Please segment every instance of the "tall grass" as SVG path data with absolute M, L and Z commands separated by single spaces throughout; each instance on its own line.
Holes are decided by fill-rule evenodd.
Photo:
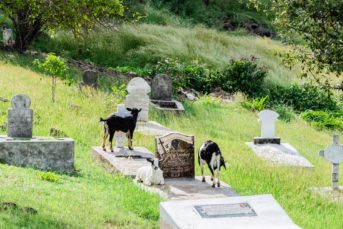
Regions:
M 269 79 L 277 83 L 287 83 L 295 80 L 296 72 L 287 69 L 281 66 L 280 60 L 275 56 L 276 52 L 283 52 L 288 49 L 279 42 L 266 38 L 261 38 L 253 36 L 244 36 L 230 35 L 230 33 L 220 32 L 202 27 L 189 28 L 170 26 L 165 26 L 146 24 L 140 24 L 138 25 L 124 25 L 119 27 L 115 30 L 105 29 L 97 29 L 79 37 L 75 37 L 69 32 L 60 31 L 49 38 L 42 38 L 35 43 L 34 47 L 45 52 L 54 52 L 63 56 L 75 59 L 80 59 L 96 63 L 96 64 L 109 67 L 125 66 L 140 67 L 155 64 L 159 61 L 167 58 L 178 59 L 185 62 L 197 61 L 205 64 L 212 68 L 222 68 L 228 63 L 230 59 L 254 56 L 258 58 L 260 65 L 266 66 L 270 72 Z

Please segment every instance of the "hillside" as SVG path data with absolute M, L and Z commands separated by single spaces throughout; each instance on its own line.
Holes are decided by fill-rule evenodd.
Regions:
M 101 144 L 101 127 L 98 122 L 98 118 L 112 112 L 116 102 L 114 96 L 90 89 L 81 93 L 76 85 L 68 86 L 58 81 L 56 105 L 50 103 L 50 79 L 26 69 L 2 62 L 0 62 L 0 88 L 1 96 L 8 98 L 18 93 L 28 94 L 32 98 L 35 115 L 34 135 L 47 135 L 51 126 L 61 129 L 76 141 L 76 172 L 73 176 L 63 175 L 53 175 L 58 178 L 58 182 L 48 182 L 41 173 L 32 169 L 19 168 L 0 164 L 0 202 L 13 202 L 20 206 L 28 206 L 37 210 L 39 214 L 31 216 L 17 210 L 9 211 L 0 211 L 0 228 L 28 227 L 35 228 L 133 228 L 149 228 L 158 227 L 159 197 L 141 191 L 128 179 L 107 170 L 91 159 L 90 152 L 91 146 Z M 222 105 L 204 96 L 199 102 L 185 104 L 187 112 L 182 116 L 163 115 L 151 110 L 151 119 L 177 130 L 195 135 L 197 149 L 205 139 L 211 139 L 219 143 L 226 159 L 230 165 L 228 170 L 222 172 L 222 180 L 229 184 L 241 195 L 249 195 L 271 193 L 296 223 L 303 228 L 342 228 L 343 208 L 341 204 L 331 203 L 321 198 L 312 196 L 308 191 L 309 187 L 330 185 L 331 166 L 318 156 L 318 151 L 331 142 L 331 132 L 319 132 L 300 120 L 295 120 L 290 123 L 277 122 L 277 133 L 284 142 L 289 142 L 295 147 L 316 167 L 312 170 L 275 167 L 256 157 L 244 143 L 259 134 L 260 127 L 255 113 L 243 110 L 237 102 L 229 105 Z M 133 145 L 142 145 L 154 151 L 154 138 L 137 134 Z M 0 103 L 0 122 L 6 121 L 6 110 L 10 104 Z M 197 165 L 197 175 L 199 170 Z

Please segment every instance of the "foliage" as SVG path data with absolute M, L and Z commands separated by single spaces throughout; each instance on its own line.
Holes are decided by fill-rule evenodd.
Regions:
M 285 121 L 285 122 L 289 122 L 295 119 L 296 117 L 296 116 L 292 108 L 282 105 L 278 105 L 274 107 L 273 106 L 273 110 L 279 114 L 278 120 L 279 119 Z
M 118 100 L 119 101 L 123 101 L 127 93 L 126 88 L 126 84 L 119 84 L 121 85 L 116 85 L 112 87 L 112 92 L 113 90 L 114 94 Z
M 112 15 L 123 15 L 123 8 L 121 0 L 111 0 L 85 1 L 71 0 L 67 1 L 61 0 L 53 0 L 49 1 L 43 0 L 19 0 L 15 1 L 11 0 L 2 0 L 0 3 L 0 11 L 11 20 L 15 29 L 16 37 L 16 42 L 15 47 L 20 51 L 25 51 L 42 29 L 46 29 L 55 30 L 59 28 L 64 29 L 71 29 L 76 32 L 80 32 L 82 28 L 83 30 L 91 27 L 101 18 Z
M 56 174 L 52 172 L 38 172 L 37 175 L 43 180 L 55 183 L 59 181 L 60 179 L 60 177 Z
M 335 129 L 343 131 L 343 110 L 334 112 L 316 111 L 307 111 L 302 113 L 301 116 L 306 121 L 311 123 L 315 126 L 321 129 L 327 128 L 330 129 Z
M 257 6 L 263 9 L 267 12 L 274 14 L 277 27 L 283 35 L 291 41 L 295 35 L 299 35 L 306 43 L 306 46 L 313 52 L 309 52 L 302 48 L 296 53 L 297 57 L 304 65 L 306 73 L 324 73 L 328 70 L 334 72 L 338 75 L 343 71 L 343 46 L 342 42 L 343 32 L 343 1 L 327 0 L 315 0 L 309 1 L 287 0 L 283 1 L 271 0 L 266 0 L 262 1 L 256 0 L 250 0 Z M 299 45 L 294 48 L 299 49 Z
M 266 97 L 259 97 L 252 99 L 248 99 L 241 102 L 241 106 L 246 109 L 248 110 L 255 111 L 260 111 L 264 109 L 265 109 L 267 98 L 268 100 L 268 96 L 264 96 Z
M 54 104 L 55 100 L 56 82 L 56 77 L 62 78 L 63 79 L 67 79 L 71 80 L 71 77 L 67 77 L 69 76 L 64 73 L 66 73 L 68 68 L 64 61 L 64 60 L 57 56 L 53 53 L 49 53 L 46 57 L 44 62 L 40 62 L 37 58 L 34 62 L 40 70 L 49 75 L 52 76 L 52 90 L 51 88 L 52 94 L 52 101 Z
M 332 95 L 332 94 L 322 89 L 317 86 L 307 83 L 303 84 L 304 85 L 293 84 L 287 87 L 277 86 L 270 86 L 268 91 L 270 104 L 277 105 L 285 105 L 291 107 L 296 111 L 300 111 L 301 112 L 307 110 L 337 110 L 337 102 Z
M 218 85 L 222 85 L 221 88 L 226 91 L 233 92 L 237 92 L 239 91 L 249 96 L 250 97 L 254 96 L 261 95 L 264 89 L 264 80 L 267 75 L 267 70 L 258 67 L 253 56 L 250 60 L 246 59 L 236 60 L 232 60 L 221 75 Z
M 206 66 L 197 64 L 194 60 L 192 64 L 180 63 L 175 60 L 167 59 L 160 62 L 154 67 L 152 74 L 161 73 L 167 74 L 173 77 L 176 87 L 182 87 L 191 88 L 204 93 L 209 93 L 217 88 L 221 88 L 226 91 L 234 93 L 239 91 L 249 96 L 255 96 L 261 94 L 263 87 L 264 78 L 266 77 L 267 73 L 264 69 L 258 67 L 255 59 L 247 60 L 249 59 L 231 60 L 230 62 L 223 71 L 209 70 Z

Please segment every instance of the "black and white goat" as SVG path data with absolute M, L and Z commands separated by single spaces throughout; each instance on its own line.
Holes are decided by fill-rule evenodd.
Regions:
M 206 162 L 212 174 L 211 179 L 213 183 L 212 187 L 215 187 L 215 170 L 217 170 L 217 180 L 218 178 L 217 184 L 219 188 L 220 186 L 220 167 L 223 166 L 226 170 L 226 167 L 225 162 L 220 150 L 219 146 L 214 142 L 210 140 L 204 142 L 201 147 L 200 147 L 198 156 L 199 164 L 201 167 L 202 178 L 202 182 L 205 182 L 204 169 L 204 165 Z
M 136 182 L 143 182 L 143 184 L 151 186 L 150 185 L 158 184 L 156 185 L 163 185 L 164 183 L 163 171 L 160 168 L 159 163 L 159 159 L 155 158 L 154 159 L 150 158 L 148 158 L 147 161 L 151 162 L 151 165 L 147 166 L 144 166 L 138 169 L 136 177 Z
M 104 122 L 104 131 L 103 142 L 102 146 L 104 151 L 106 151 L 105 144 L 105 142 L 109 135 L 110 149 L 112 153 L 113 151 L 113 143 L 112 145 L 114 135 L 116 131 L 121 131 L 127 134 L 128 140 L 128 149 L 133 150 L 132 146 L 132 142 L 134 131 L 136 127 L 137 119 L 139 112 L 143 109 L 131 108 L 133 109 L 127 108 L 127 110 L 131 112 L 131 115 L 126 117 L 121 117 L 114 114 L 111 115 L 105 119 L 101 118 L 100 117 L 100 122 Z

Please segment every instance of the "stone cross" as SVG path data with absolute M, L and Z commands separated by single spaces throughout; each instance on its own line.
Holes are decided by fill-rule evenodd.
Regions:
M 14 44 L 13 31 L 14 30 L 5 28 L 4 30 L 3 28 L 3 42 L 4 46 L 12 46 Z
M 13 107 L 8 110 L 8 136 L 14 138 L 32 138 L 33 115 L 33 111 L 30 109 L 31 101 L 29 97 L 28 96 L 19 94 L 19 95 L 14 96 L 11 101 L 12 102 L 12 106 Z
M 124 143 L 127 138 L 127 137 L 126 133 L 118 131 L 116 133 L 115 131 L 116 147 L 119 148 L 124 148 Z M 117 106 L 117 112 L 115 114 L 118 116 L 122 117 L 126 117 L 131 115 L 131 113 L 126 109 L 124 104 L 120 104 L 118 105 Z
M 332 168 L 332 187 L 335 191 L 339 189 L 339 164 L 343 162 L 343 145 L 339 145 L 339 137 L 338 135 L 334 135 L 333 140 L 333 144 L 327 147 L 326 149 L 319 152 L 319 155 L 323 157 L 327 160 L 331 162 L 333 167 Z
M 258 113 L 259 119 L 260 120 L 262 124 L 261 129 L 261 137 L 264 138 L 275 138 L 275 123 L 277 119 L 279 116 L 279 114 L 271 110 L 262 110 L 262 111 Z
M 142 121 L 146 122 L 148 121 L 148 117 L 149 105 L 150 101 L 148 93 L 150 93 L 151 89 L 149 85 L 143 78 L 139 77 L 135 77 L 129 82 L 127 86 L 127 90 L 129 94 L 126 96 L 125 105 L 126 108 L 133 108 L 142 109 L 138 116 L 138 121 Z

